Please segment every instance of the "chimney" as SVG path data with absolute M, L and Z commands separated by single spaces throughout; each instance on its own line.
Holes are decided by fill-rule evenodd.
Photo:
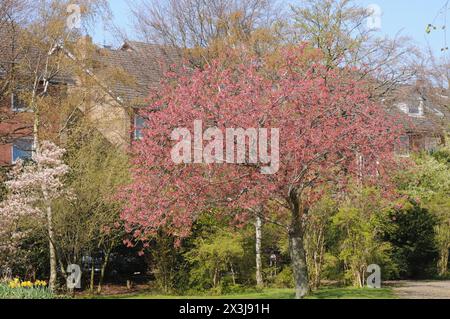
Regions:
M 422 97 L 425 96 L 427 85 L 427 83 L 425 79 L 421 78 L 417 78 L 416 80 L 415 87 L 416 90 Z
M 91 52 L 93 48 L 93 45 L 92 38 L 88 35 L 79 38 L 77 42 L 77 52 L 78 56 L 83 62 L 90 56 L 89 52 Z

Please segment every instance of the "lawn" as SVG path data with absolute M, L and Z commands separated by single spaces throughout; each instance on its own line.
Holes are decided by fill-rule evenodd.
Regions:
M 295 294 L 292 289 L 265 289 L 261 292 L 255 292 L 217 296 L 197 295 L 199 296 L 178 296 L 162 295 L 147 293 L 107 296 L 95 296 L 91 298 L 104 299 L 294 299 Z M 307 299 L 396 299 L 392 289 L 387 288 L 385 289 L 375 289 L 339 288 L 325 288 L 317 291 L 308 297 Z

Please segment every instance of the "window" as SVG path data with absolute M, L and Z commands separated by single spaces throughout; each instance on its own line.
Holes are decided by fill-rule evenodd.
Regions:
M 27 105 L 21 100 L 20 99 L 17 94 L 13 93 L 12 95 L 11 93 L 11 107 L 13 112 L 17 112 L 17 113 L 21 112 L 25 112 L 27 109 Z
M 31 138 L 21 138 L 14 141 L 12 147 L 12 159 L 14 164 L 18 159 L 24 160 L 28 160 L 32 158 L 33 143 L 33 139 Z
M 418 115 L 420 114 L 420 110 L 418 105 L 410 105 L 409 108 L 409 113 L 413 115 Z
M 396 107 L 400 110 L 405 113 L 408 113 L 409 112 L 408 107 L 409 106 L 405 103 L 400 103 L 396 104 Z
M 403 135 L 405 136 L 401 136 L 395 148 L 395 152 L 398 156 L 407 157 L 410 155 L 410 137 L 407 135 Z
M 146 128 L 145 127 L 145 119 L 141 116 L 136 114 L 134 120 L 134 139 L 137 140 L 141 140 L 143 137 L 142 129 Z
M 438 150 L 441 143 L 441 139 L 440 138 L 430 137 L 426 137 L 425 140 L 425 150 L 429 152 L 434 152 Z
M 424 115 L 424 102 L 423 100 L 419 100 L 417 103 L 413 103 L 408 105 L 408 111 L 409 115 L 417 117 L 420 117 Z
M 414 117 L 420 117 L 424 116 L 424 101 L 422 100 L 417 100 L 419 101 L 414 101 L 407 103 L 400 103 L 396 104 L 396 107 L 403 112 L 408 115 Z

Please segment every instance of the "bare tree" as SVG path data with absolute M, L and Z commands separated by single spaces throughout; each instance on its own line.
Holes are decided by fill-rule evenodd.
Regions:
M 423 57 L 417 65 L 416 68 L 418 70 L 416 86 L 416 90 L 420 92 L 426 99 L 429 103 L 428 118 L 433 121 L 436 126 L 440 127 L 448 133 L 450 129 L 450 62 L 449 57 L 445 56 L 438 58 L 435 56 L 431 49 L 423 56 Z
M 5 0 L 0 3 L 0 37 L 2 40 L 0 43 L 0 122 L 5 122 L 12 119 L 13 115 L 6 106 L 11 102 L 11 94 L 17 81 L 17 65 L 21 50 L 18 40 L 21 32 L 20 28 L 27 23 L 30 10 L 29 1 L 25 0 Z M 0 134 L 0 142 L 5 143 L 13 139 L 16 134 L 27 128 L 22 126 L 14 126 L 8 131 L 2 130 Z
M 305 0 L 299 5 L 291 6 L 293 14 L 292 19 L 291 41 L 298 42 L 308 42 L 322 51 L 327 65 L 331 68 L 345 65 L 357 67 L 361 78 L 368 78 L 373 79 L 375 95 L 384 95 L 392 90 L 399 84 L 408 82 L 417 72 L 412 66 L 416 58 L 417 50 L 410 44 L 408 39 L 398 35 L 393 39 L 377 37 L 376 28 L 368 23 L 374 12 L 369 8 L 365 8 L 355 4 L 353 0 Z
M 175 46 L 182 48 L 207 47 L 213 40 L 227 35 L 227 24 L 232 14 L 237 17 L 242 30 L 249 33 L 256 28 L 269 26 L 277 20 L 280 13 L 278 1 L 264 0 L 170 0 L 166 1 L 150 0 L 137 1 L 133 0 L 128 1 L 134 20 L 134 26 L 142 41 L 149 43 L 155 43 Z

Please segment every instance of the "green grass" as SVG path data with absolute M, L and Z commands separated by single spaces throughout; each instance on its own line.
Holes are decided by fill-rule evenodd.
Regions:
M 396 299 L 395 295 L 392 289 L 388 288 L 380 289 L 375 289 L 365 288 L 361 289 L 355 288 L 328 288 L 326 289 L 321 289 L 308 298 L 311 299 Z
M 261 292 L 256 292 L 215 296 L 202 295 L 194 296 L 177 296 L 153 294 L 149 293 L 147 294 L 143 293 L 126 295 L 104 296 L 94 296 L 91 298 L 104 299 L 294 299 L 295 295 L 292 289 L 265 289 Z M 323 288 L 307 297 L 307 299 L 396 299 L 392 289 L 376 289 L 338 288 Z
M 48 288 L 39 287 L 27 288 L 11 288 L 4 284 L 0 284 L 0 299 L 54 299 L 57 297 L 50 292 Z

